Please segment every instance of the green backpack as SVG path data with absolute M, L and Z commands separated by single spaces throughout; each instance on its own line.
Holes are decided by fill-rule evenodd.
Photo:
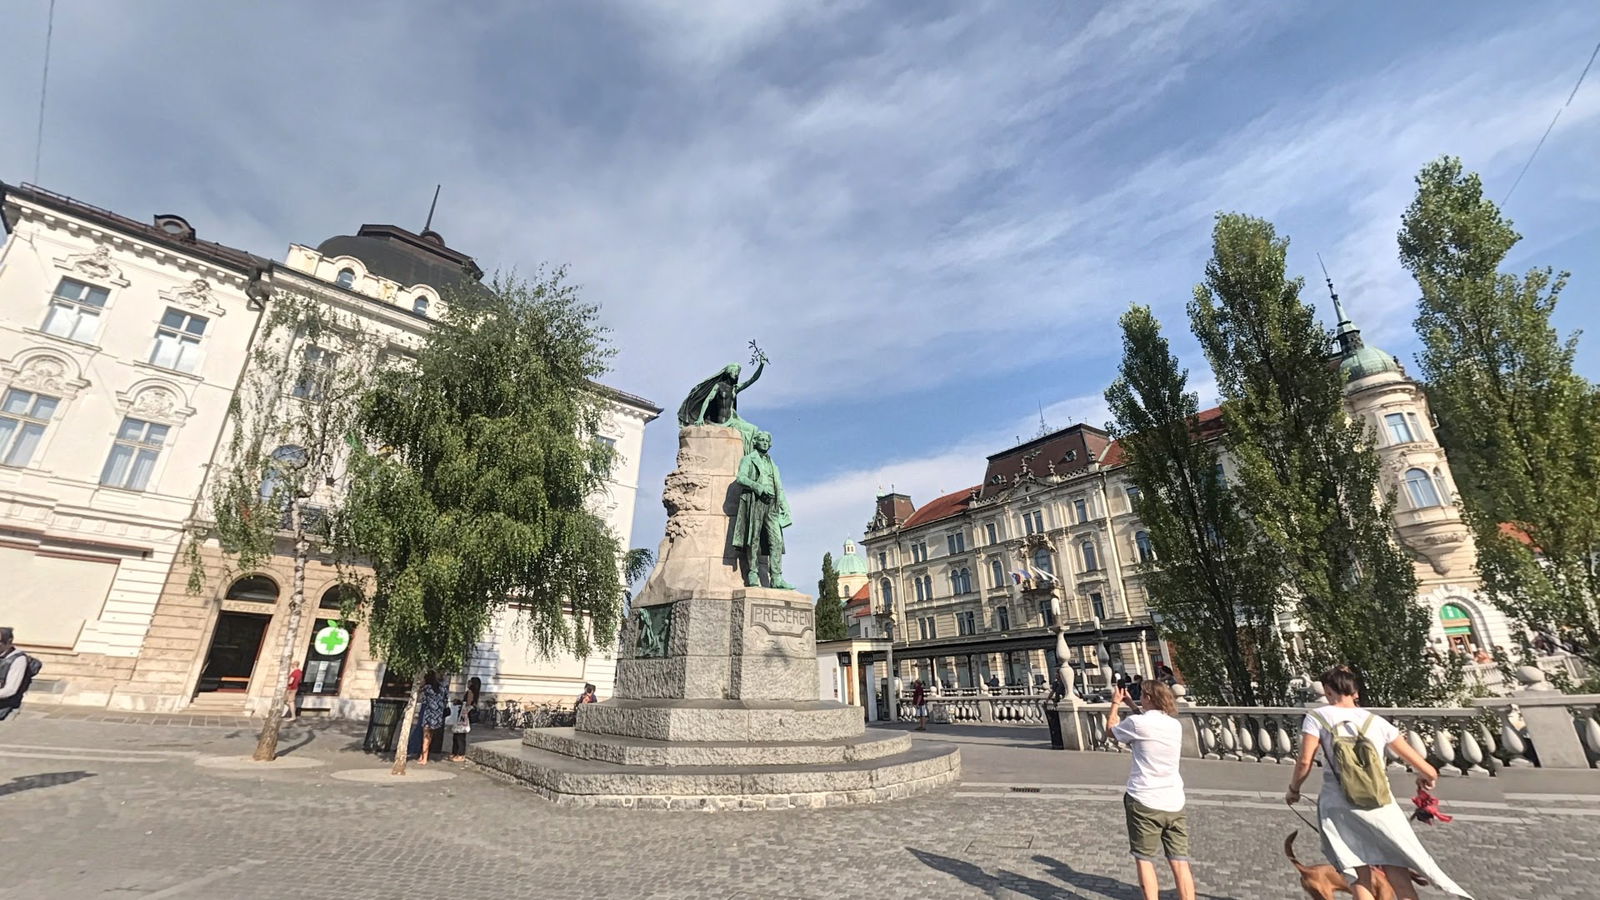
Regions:
M 1350 803 L 1355 809 L 1368 810 L 1380 808 L 1392 802 L 1392 795 L 1382 751 L 1364 737 L 1375 718 L 1371 713 L 1358 730 L 1343 722 L 1352 733 L 1342 735 L 1316 711 L 1311 711 L 1319 726 L 1333 738 L 1328 750 L 1328 758 L 1339 783 Z

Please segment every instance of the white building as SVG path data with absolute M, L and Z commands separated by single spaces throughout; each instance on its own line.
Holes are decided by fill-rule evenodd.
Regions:
M 133 669 L 214 450 L 260 313 L 246 291 L 266 263 L 245 252 L 203 240 L 178 216 L 157 216 L 148 225 L 30 186 L 0 185 L 5 240 L 0 249 L 0 563 L 9 587 L 0 597 L 0 623 L 15 627 L 18 643 L 41 657 L 47 667 L 32 695 L 101 706 Z

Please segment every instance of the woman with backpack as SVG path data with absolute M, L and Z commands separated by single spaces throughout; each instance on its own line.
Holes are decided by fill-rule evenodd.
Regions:
M 1399 900 L 1417 900 L 1412 875 L 1416 874 L 1446 892 L 1463 898 L 1471 896 L 1443 873 L 1416 837 L 1407 817 L 1395 801 L 1388 782 L 1385 747 L 1413 770 L 1419 790 L 1432 790 L 1439 772 L 1403 738 L 1396 726 L 1359 706 L 1360 692 L 1357 677 L 1350 667 L 1341 665 L 1325 671 L 1320 678 L 1329 703 L 1308 713 L 1303 722 L 1301 751 L 1284 799 L 1291 806 L 1299 801 L 1301 786 L 1310 773 L 1319 750 L 1323 753 L 1325 772 L 1317 810 L 1324 855 L 1349 880 L 1356 900 L 1375 900 L 1379 895 L 1377 868 Z

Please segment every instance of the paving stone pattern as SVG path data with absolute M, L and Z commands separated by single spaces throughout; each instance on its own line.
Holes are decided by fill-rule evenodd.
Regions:
M 283 746 L 327 763 L 317 768 L 256 773 L 201 769 L 196 757 L 247 753 L 254 734 L 236 729 L 68 721 L 26 716 L 0 725 L 0 859 L 7 860 L 0 898 L 513 898 L 741 898 L 775 900 L 868 896 L 876 898 L 1008 897 L 1137 900 L 1116 791 L 1025 794 L 991 786 L 950 788 L 925 797 L 872 806 L 730 815 L 556 807 L 530 792 L 446 763 L 459 777 L 444 782 L 382 787 L 333 780 L 332 771 L 383 764 L 359 753 L 361 732 L 352 726 L 292 725 Z M 1572 797 L 1572 815 L 1482 816 L 1420 832 L 1443 866 L 1482 900 L 1600 897 L 1600 822 L 1589 799 Z M 1265 803 L 1207 803 L 1190 809 L 1201 894 L 1214 900 L 1291 900 L 1299 896 L 1280 844 L 1297 820 Z M 1089 782 L 1065 754 L 1054 755 L 1048 775 L 1057 784 Z M 1261 767 L 1261 788 L 1274 790 L 1286 773 L 1280 767 Z M 984 757 L 967 750 L 969 782 L 982 782 Z M 1315 857 L 1315 843 L 1301 834 L 1301 858 Z M 1024 751 L 997 747 L 996 761 Z

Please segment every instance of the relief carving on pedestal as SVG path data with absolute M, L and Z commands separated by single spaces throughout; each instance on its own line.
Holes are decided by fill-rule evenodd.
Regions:
M 636 613 L 638 621 L 635 651 L 635 659 L 667 657 L 670 638 L 673 604 L 659 606 L 639 608 Z

